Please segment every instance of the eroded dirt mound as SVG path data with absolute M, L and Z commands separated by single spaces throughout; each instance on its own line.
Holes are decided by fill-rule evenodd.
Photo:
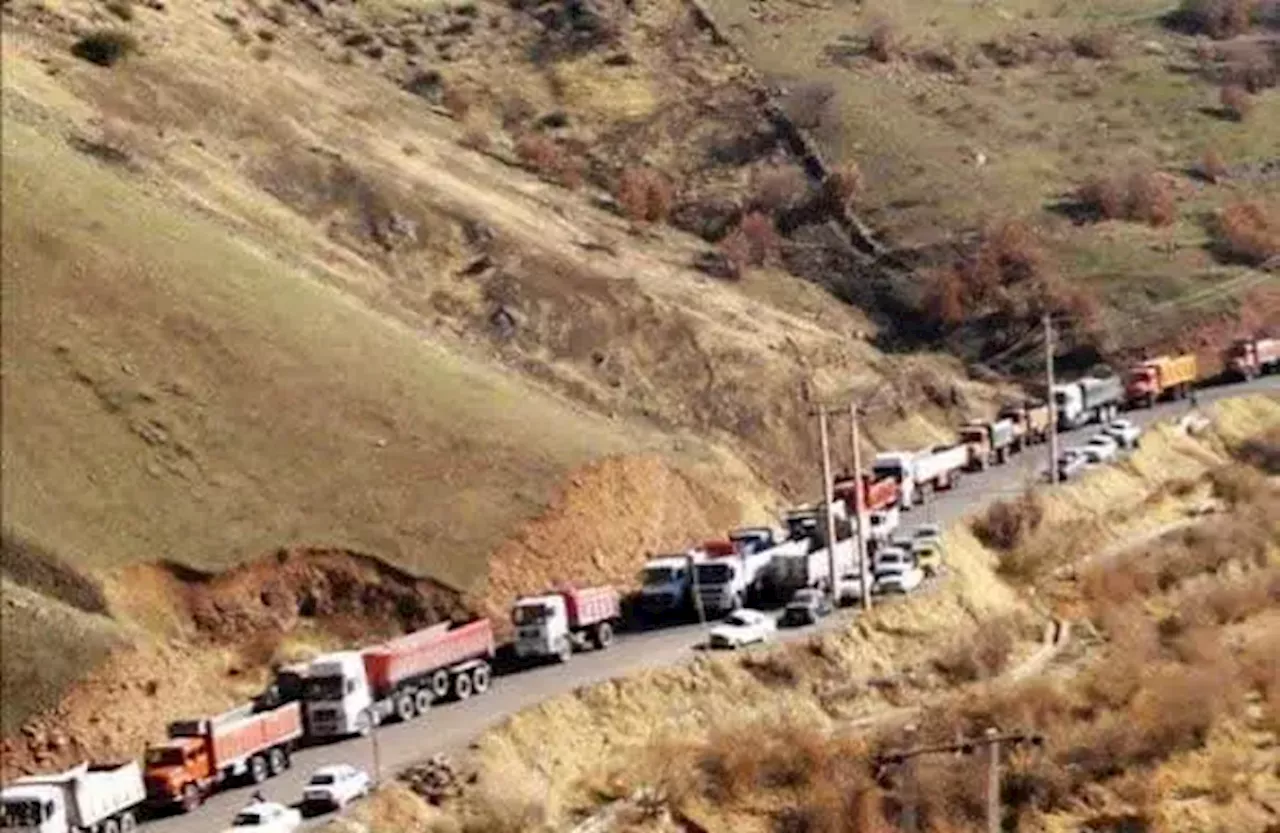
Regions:
M 570 580 L 578 584 L 613 583 L 624 589 L 633 588 L 644 559 L 662 552 L 678 551 L 726 529 L 752 515 L 763 517 L 763 506 L 744 506 L 752 499 L 717 489 L 710 476 L 725 469 L 709 465 L 707 471 L 681 471 L 656 456 L 607 459 L 577 471 L 547 511 L 500 547 L 492 557 L 483 608 L 502 623 L 512 598 Z
M 201 637 L 233 645 L 271 633 L 281 636 L 309 623 L 359 623 L 366 634 L 414 630 L 447 619 L 466 619 L 470 615 L 458 592 L 430 579 L 418 579 L 375 558 L 344 550 L 308 548 L 281 549 L 272 555 L 216 575 L 200 572 L 172 563 L 130 566 L 122 570 L 113 590 L 113 602 L 136 615 L 147 615 L 143 608 L 158 601 L 148 588 L 164 588 L 159 596 L 168 598 L 169 609 Z

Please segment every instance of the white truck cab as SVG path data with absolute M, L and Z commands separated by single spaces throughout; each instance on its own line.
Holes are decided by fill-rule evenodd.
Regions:
M 305 671 L 304 692 L 307 725 L 310 732 L 318 736 L 335 737 L 366 733 L 371 728 L 372 708 L 374 702 L 361 653 L 356 651 L 340 651 L 321 655 L 312 660 Z
M 868 524 L 869 525 L 868 536 L 869 540 L 880 541 L 888 541 L 895 530 L 899 528 L 901 520 L 901 510 L 896 505 L 885 509 L 870 512 Z
M 21 831 L 25 833 L 65 833 L 72 829 L 62 791 L 54 786 L 36 784 L 24 785 L 19 783 L 4 789 L 0 814 L 0 829 L 7 831 Z
M 558 653 L 559 647 L 571 638 L 565 599 L 557 594 L 521 598 L 512 609 L 512 622 L 516 629 L 515 651 L 518 657 L 547 656 Z

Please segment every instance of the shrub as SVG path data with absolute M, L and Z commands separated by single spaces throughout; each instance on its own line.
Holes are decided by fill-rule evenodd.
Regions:
M 673 200 L 673 189 L 667 178 L 653 168 L 633 166 L 624 170 L 619 178 L 616 191 L 616 197 L 625 215 L 633 221 L 642 222 L 663 222 L 670 216 Z
M 1229 205 L 1218 213 L 1214 223 L 1219 251 L 1229 259 L 1258 264 L 1280 255 L 1280 212 L 1254 200 Z
M 784 107 L 789 118 L 798 126 L 804 129 L 815 129 L 827 121 L 831 114 L 831 103 L 835 94 L 835 88 L 828 82 L 808 82 L 800 85 L 791 91 L 785 98 Z
M 748 241 L 750 254 L 750 262 L 754 265 L 760 265 L 768 261 L 777 254 L 780 244 L 780 240 L 772 218 L 760 212 L 750 212 L 744 216 L 738 228 Z
M 754 207 L 768 213 L 777 213 L 794 207 L 804 198 L 808 191 L 808 181 L 803 172 L 795 166 L 788 165 L 769 168 L 756 173 L 752 187 Z
M 1223 76 L 1225 83 L 1242 87 L 1248 93 L 1258 93 L 1280 83 L 1280 46 L 1274 45 L 1269 46 L 1258 42 L 1247 42 L 1242 44 L 1234 45 L 1227 53 Z
M 1207 181 L 1216 184 L 1226 178 L 1229 172 L 1226 164 L 1221 155 L 1214 149 L 1210 148 L 1206 150 L 1202 156 L 1197 169 L 1198 173 Z
M 934 660 L 935 667 L 952 683 L 970 682 L 994 677 L 1004 670 L 1014 646 L 1014 636 L 1015 624 L 1007 619 L 1002 618 L 985 621 L 975 632 L 956 641 L 948 651 Z
M 876 60 L 886 63 L 897 59 L 902 55 L 904 44 L 896 28 L 889 21 L 878 21 L 872 28 L 868 36 L 867 53 Z
M 465 147 L 481 152 L 489 150 L 492 145 L 492 139 L 488 131 L 482 126 L 473 124 L 467 127 L 463 135 L 459 141 Z
M 1119 219 L 1147 223 L 1154 226 L 1168 225 L 1176 217 L 1176 206 L 1173 193 L 1168 180 L 1157 172 L 1134 172 L 1128 176 L 1096 177 L 1077 190 L 1077 202 L 1097 218 L 1115 220 Z
M 1100 60 L 1114 58 L 1118 50 L 1118 40 L 1115 31 L 1096 29 L 1071 36 L 1070 45 L 1075 54 L 1082 57 Z
M 1256 0 L 1183 0 L 1176 16 L 1178 21 L 1186 28 L 1197 32 L 1201 32 L 1217 39 L 1232 38 L 1244 33 L 1250 27 L 1252 16 L 1258 4 Z
M 1253 101 L 1247 90 L 1242 86 L 1235 84 L 1227 84 L 1220 89 L 1220 101 L 1223 113 L 1238 122 L 1245 120 L 1253 108 Z
M 1262 495 L 1267 488 L 1266 478 L 1256 469 L 1244 463 L 1229 463 L 1215 468 L 1208 473 L 1214 495 L 1222 499 L 1232 506 L 1255 501 Z
M 516 154 L 525 167 L 553 180 L 568 188 L 575 188 L 582 183 L 582 166 L 579 160 L 568 155 L 561 146 L 549 137 L 538 133 L 529 133 L 520 137 L 515 144 Z
M 1014 500 L 1003 500 L 993 503 L 973 524 L 973 532 L 985 546 L 1005 552 L 1010 552 L 1023 544 L 1042 522 L 1044 511 L 1042 502 L 1035 493 L 1029 492 Z
M 856 162 L 849 161 L 832 170 L 823 184 L 823 191 L 826 199 L 839 206 L 844 206 L 851 202 L 861 189 L 863 184 L 862 172 Z
M 138 46 L 137 40 L 131 33 L 117 29 L 101 29 L 92 32 L 75 42 L 70 50 L 75 57 L 103 67 L 110 67 L 136 51 Z
M 462 120 L 466 118 L 473 106 L 473 95 L 463 86 L 447 85 L 443 91 L 441 98 L 441 104 L 455 120 Z

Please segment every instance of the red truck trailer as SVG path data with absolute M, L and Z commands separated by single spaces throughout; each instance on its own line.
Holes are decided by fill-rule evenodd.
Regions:
M 359 651 L 338 652 L 314 658 L 307 669 L 305 691 L 309 733 L 318 737 L 339 736 L 369 731 L 375 723 L 394 715 L 405 722 L 427 711 L 434 703 L 448 697 L 460 700 L 488 690 L 491 679 L 491 661 L 495 651 L 492 623 L 483 618 L 456 627 L 443 622 Z
M 605 585 L 585 588 L 562 588 L 538 595 L 519 598 L 512 608 L 512 619 L 516 629 L 515 651 L 519 657 L 554 657 L 563 662 L 568 660 L 574 650 L 581 650 L 592 644 L 601 650 L 612 645 L 614 628 L 620 616 L 619 594 L 614 587 Z
M 1237 340 L 1227 349 L 1225 362 L 1227 373 L 1245 381 L 1280 369 L 1280 338 L 1246 338 Z
M 254 705 L 246 705 L 216 716 L 173 722 L 168 728 L 169 741 L 151 746 L 146 751 L 144 781 L 149 803 L 161 806 L 177 806 L 187 813 L 199 806 L 206 796 L 223 784 L 237 776 L 256 784 L 289 768 L 292 747 L 303 734 L 301 705 L 293 702 L 266 711 L 255 711 Z
M 1130 369 L 1124 396 L 1131 407 L 1152 407 L 1159 399 L 1167 397 L 1175 399 L 1186 397 L 1198 376 L 1197 358 L 1194 353 L 1175 356 L 1163 356 L 1138 363 Z

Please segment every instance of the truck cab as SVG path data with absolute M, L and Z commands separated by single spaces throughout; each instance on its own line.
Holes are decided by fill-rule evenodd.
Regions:
M 640 606 L 645 613 L 660 614 L 681 609 L 692 602 L 692 571 L 695 558 L 688 554 L 663 556 L 647 561 L 641 573 Z
M 916 487 L 914 465 L 915 454 L 907 452 L 896 451 L 877 454 L 872 465 L 873 477 L 877 480 L 889 478 L 897 483 L 899 491 L 899 506 L 905 510 L 914 504 Z
M 729 538 L 739 553 L 749 555 L 768 550 L 777 545 L 776 535 L 773 529 L 768 527 L 746 527 L 731 531 Z
M 205 790 L 215 775 L 208 746 L 203 738 L 175 735 L 176 724 L 170 726 L 170 740 L 162 744 L 151 745 L 146 748 L 144 779 L 148 800 L 159 805 L 181 803 L 185 805 L 198 804 Z
M 569 620 L 564 598 L 560 593 L 520 598 L 512 609 L 512 622 L 516 629 L 515 651 L 518 657 L 557 655 L 563 650 L 562 646 L 569 644 L 571 638 Z
M 367 677 L 362 653 L 355 651 L 343 651 L 319 655 L 306 668 L 303 689 L 305 717 L 309 730 L 317 736 L 338 737 L 364 733 L 370 729 L 371 714 L 374 698 Z
M 711 558 L 694 566 L 697 580 L 697 591 L 704 609 L 714 612 L 730 612 L 741 607 L 745 600 L 744 569 L 739 557 L 735 555 L 728 555 Z
M 1129 400 L 1142 402 L 1149 405 L 1157 399 L 1161 391 L 1160 368 L 1156 362 L 1146 362 L 1132 367 L 1129 373 L 1126 384 L 1126 395 Z
M 41 784 L 23 784 L 20 780 L 5 788 L 0 796 L 0 830 L 28 833 L 66 833 L 73 828 L 63 791 L 53 786 Z
M 969 455 L 968 467 L 972 470 L 985 470 L 990 463 L 991 453 L 991 442 L 988 428 L 985 424 L 977 423 L 970 423 L 963 426 L 959 431 L 960 440 L 967 447 Z

